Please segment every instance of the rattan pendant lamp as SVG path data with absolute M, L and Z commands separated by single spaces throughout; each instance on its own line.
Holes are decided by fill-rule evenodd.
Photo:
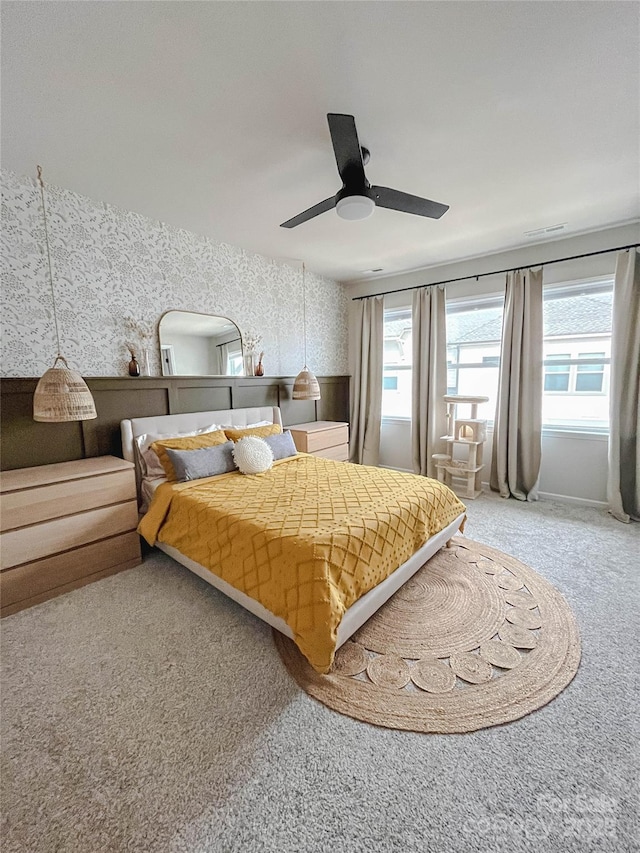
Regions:
M 42 177 L 42 170 L 39 165 L 37 169 L 41 195 L 47 260 L 57 346 L 57 354 L 53 366 L 46 371 L 39 381 L 34 393 L 33 408 L 33 417 L 35 421 L 56 423 L 94 419 L 97 415 L 93 398 L 89 389 L 80 374 L 69 368 L 68 363 L 61 353 L 49 243 L 44 188 Z M 65 367 L 56 367 L 60 360 Z
M 296 400 L 317 400 L 321 399 L 320 388 L 317 378 L 307 367 L 306 334 L 306 296 L 305 265 L 303 261 L 302 268 L 303 298 L 303 324 L 304 346 L 304 365 L 303 369 L 296 377 L 293 388 L 292 398 Z

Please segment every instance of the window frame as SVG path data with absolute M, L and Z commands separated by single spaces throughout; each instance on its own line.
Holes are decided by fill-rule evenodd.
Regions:
M 611 356 L 588 358 L 573 357 L 561 360 L 543 356 L 543 397 L 547 394 L 554 396 L 570 396 L 578 398 L 608 396 L 610 389 L 610 374 Z M 587 295 L 612 292 L 614 283 L 613 274 L 608 274 L 600 277 L 543 284 L 543 302 L 552 299 L 560 299 L 582 292 Z M 475 298 L 468 295 L 448 299 L 446 305 L 447 314 L 473 309 L 504 305 L 504 291 L 497 291 L 488 294 L 484 293 Z M 577 422 L 555 423 L 543 421 L 542 426 L 543 435 L 562 434 L 608 436 L 610 426 L 581 425 Z M 592 371 L 602 376 L 602 387 L 600 391 L 576 391 L 578 366 L 601 365 L 603 371 Z M 547 366 L 569 366 L 569 391 L 544 391 L 544 380 Z M 577 334 L 564 338 L 568 342 L 590 341 L 591 351 L 599 345 L 599 340 L 609 342 L 612 334 L 608 333 Z M 473 369 L 500 366 L 479 362 L 448 362 L 449 345 L 447 341 L 447 370 Z M 411 315 L 411 306 L 399 306 L 384 310 L 385 321 L 389 315 Z M 412 370 L 412 364 L 385 364 L 383 359 L 383 378 L 387 369 L 398 371 Z M 382 421 L 411 421 L 411 416 L 382 414 Z M 487 418 L 487 428 L 492 431 L 494 421 Z M 550 338 L 543 336 L 543 352 Z M 495 344 L 495 341 L 480 341 L 473 344 Z
M 574 358 L 569 356 L 556 359 L 547 358 L 543 360 L 543 367 L 552 366 L 565 366 L 569 369 L 560 373 L 569 377 L 567 391 L 549 390 L 543 387 L 543 394 L 558 394 L 576 396 L 606 396 L 609 389 L 609 376 L 606 369 L 611 363 L 611 358 L 604 353 L 601 357 L 587 358 Z M 590 390 L 584 391 L 577 389 L 577 378 L 581 375 L 598 375 L 602 377 L 601 387 L 598 391 Z M 601 366 L 603 370 L 579 371 L 580 366 L 593 366 Z M 544 375 L 546 380 L 547 373 L 545 370 Z M 552 373 L 548 375 L 558 375 Z
M 382 403 L 384 407 L 384 394 L 385 390 L 398 390 L 396 389 L 384 389 L 384 380 L 388 370 L 395 373 L 399 371 L 412 371 L 412 360 L 408 363 L 385 363 L 384 340 L 384 326 L 388 319 L 392 321 L 394 316 L 398 319 L 403 319 L 407 316 L 412 326 L 412 309 L 411 305 L 383 309 L 383 385 L 382 392 L 383 396 Z M 407 415 L 385 414 L 383 412 L 380 419 L 384 422 L 401 421 L 399 422 L 411 422 L 411 412 Z M 413 358 L 410 352 L 408 357 Z
M 606 344 L 611 342 L 611 332 L 577 333 L 567 336 L 563 340 L 567 347 L 578 353 L 578 357 L 565 358 L 561 360 L 544 356 L 547 343 L 554 338 L 543 336 L 543 406 L 545 396 L 570 397 L 578 399 L 588 397 L 608 397 L 610 390 L 610 371 L 611 357 L 606 355 Z M 580 294 L 586 296 L 607 293 L 613 294 L 614 281 L 613 274 L 600 277 L 547 284 L 543 285 L 543 303 Z M 543 419 L 542 428 L 543 435 L 557 434 L 588 434 L 605 436 L 609 434 L 610 425 L 602 426 L 591 424 L 581 424 L 577 421 L 552 423 Z M 598 372 L 602 377 L 602 386 L 600 391 L 576 391 L 576 379 L 579 365 L 602 365 L 603 370 Z M 545 391 L 544 382 L 547 374 L 546 368 L 551 365 L 566 365 L 569 369 L 569 387 L 567 391 Z M 580 344 L 593 348 L 599 346 L 601 340 L 605 345 L 605 357 L 580 358 L 578 348 Z
M 446 315 L 471 311 L 477 309 L 495 308 L 500 307 L 504 316 L 505 291 L 501 290 L 490 293 L 484 293 L 475 297 L 466 295 L 446 300 Z M 494 356 L 482 356 L 483 360 L 478 362 L 454 362 L 450 363 L 447 358 L 447 372 L 451 370 L 472 369 L 485 369 L 490 368 L 499 370 L 500 364 L 500 353 L 497 363 L 485 363 L 484 358 L 494 358 Z M 496 345 L 496 340 L 473 341 L 473 346 Z M 461 344 L 451 344 L 447 343 L 447 357 L 450 348 L 457 347 L 459 359 L 460 355 Z M 493 429 L 495 417 L 485 418 L 489 430 Z M 502 343 L 502 332 L 497 344 L 500 351 Z M 449 385 L 447 376 L 447 393 L 449 394 Z

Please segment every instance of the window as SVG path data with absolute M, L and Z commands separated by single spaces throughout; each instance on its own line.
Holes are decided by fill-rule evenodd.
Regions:
M 544 391 L 555 392 L 565 392 L 569 390 L 570 369 L 565 362 L 571 358 L 569 353 L 551 354 L 545 365 L 544 386 Z
M 613 285 L 610 280 L 572 285 L 546 287 L 544 297 L 544 367 L 543 424 L 548 427 L 599 430 L 608 430 L 608 404 L 611 332 L 611 316 Z
M 502 296 L 470 301 L 447 301 L 447 394 L 466 394 L 489 397 L 489 402 L 478 407 L 479 417 L 493 421 L 497 395 L 503 303 Z M 411 418 L 411 398 L 412 390 L 411 367 L 412 352 L 411 343 L 411 308 L 384 311 L 384 353 L 382 411 L 383 417 Z
M 228 356 L 227 369 L 227 374 L 240 376 L 243 375 L 244 366 L 243 361 L 242 351 L 238 351 L 236 352 L 230 352 Z
M 604 431 L 608 429 L 608 420 L 613 282 L 609 279 L 595 282 L 544 287 L 544 341 L 543 424 L 547 427 Z M 447 338 L 447 394 L 487 396 L 490 401 L 478 407 L 478 416 L 492 422 L 495 412 L 499 375 L 503 306 L 503 296 L 448 301 L 446 310 Z M 411 309 L 385 311 L 384 328 L 384 367 L 382 414 L 386 417 L 411 418 Z
M 490 401 L 478 407 L 478 416 L 492 422 L 495 414 L 498 384 L 503 306 L 503 297 L 483 297 L 473 300 L 448 300 L 447 305 L 447 394 L 487 396 Z
M 606 352 L 595 353 L 576 353 L 573 358 L 571 353 L 550 354 L 545 361 L 544 392 L 577 393 L 583 392 L 603 394 Z
M 602 393 L 603 389 L 605 363 L 604 365 L 605 352 L 599 352 L 597 353 L 591 353 L 579 354 L 579 358 L 584 359 L 586 363 L 578 363 L 576 367 L 576 373 L 575 388 L 576 392 L 581 392 Z M 595 359 L 603 359 L 594 363 Z
M 397 310 L 384 311 L 384 349 L 383 372 L 382 416 L 389 417 L 411 418 L 412 385 L 411 364 L 412 358 L 411 325 L 412 321 L 411 308 Z

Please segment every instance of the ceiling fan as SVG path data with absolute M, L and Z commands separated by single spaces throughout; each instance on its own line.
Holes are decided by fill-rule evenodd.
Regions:
M 342 180 L 342 187 L 335 196 L 328 198 L 281 224 L 281 227 L 293 228 L 335 207 L 339 216 L 345 219 L 353 220 L 364 219 L 371 215 L 376 205 L 382 207 L 436 219 L 440 218 L 450 206 L 385 187 L 370 185 L 365 176 L 364 167 L 368 162 L 370 154 L 367 149 L 360 146 L 353 115 L 328 113 L 327 117 L 339 174 Z

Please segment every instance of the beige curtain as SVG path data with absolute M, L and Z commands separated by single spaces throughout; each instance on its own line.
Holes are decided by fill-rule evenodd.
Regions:
M 536 500 L 541 456 L 543 351 L 543 321 L 542 268 L 515 271 L 507 274 L 504 314 L 503 319 L 498 395 L 494 428 L 490 486 L 503 497 L 512 496 L 520 500 Z
M 610 512 L 620 521 L 640 520 L 640 410 L 639 406 L 640 386 L 640 262 L 636 248 L 618 253 L 616 266 L 613 301 L 610 399 L 609 467 L 607 490 Z
M 359 300 L 356 309 L 356 355 L 351 410 L 350 460 L 361 464 L 378 465 L 379 457 L 383 372 L 383 296 L 377 296 Z
M 441 438 L 446 432 L 446 406 L 444 398 L 447 386 L 445 293 L 443 289 L 436 286 L 413 291 L 412 314 L 412 422 L 411 426 L 413 467 L 415 473 L 435 478 L 436 470 L 431 454 L 440 452 L 442 445 Z

